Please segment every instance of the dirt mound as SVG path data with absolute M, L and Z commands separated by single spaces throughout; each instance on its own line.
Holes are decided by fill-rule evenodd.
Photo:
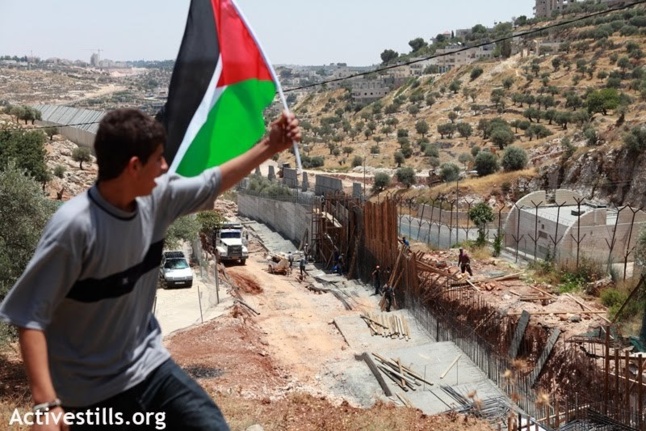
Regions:
M 268 357 L 262 335 L 256 326 L 248 320 L 229 317 L 223 317 L 206 324 L 177 334 L 166 340 L 166 344 L 176 362 L 201 382 L 204 386 L 217 391 L 225 389 L 236 388 L 243 392 L 247 397 L 260 398 L 274 395 L 285 382 L 285 373 L 276 367 Z
M 238 287 L 242 292 L 253 295 L 257 295 L 263 292 L 263 289 L 260 285 L 257 279 L 253 276 L 249 274 L 238 268 L 231 268 L 226 271 L 236 287 Z

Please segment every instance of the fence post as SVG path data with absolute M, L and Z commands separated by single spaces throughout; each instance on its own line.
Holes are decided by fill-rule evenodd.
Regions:
M 451 246 L 452 235 L 453 221 L 453 217 L 454 211 L 453 213 L 454 207 L 454 201 L 451 201 L 450 204 L 450 209 L 449 230 L 448 239 L 449 237 L 449 243 L 447 248 L 450 248 Z
M 627 266 L 628 257 L 632 252 L 636 246 L 629 250 L 634 224 L 635 217 L 637 212 L 641 211 L 642 207 L 638 208 L 640 209 L 634 210 L 630 207 L 629 208 L 632 212 L 632 216 L 629 234 L 627 243 L 626 244 L 626 252 L 624 262 L 624 277 L 623 275 L 624 282 L 626 278 Z
M 518 259 L 519 246 L 520 240 L 524 237 L 524 233 L 521 237 L 520 234 L 519 229 L 520 225 L 521 209 L 517 204 L 518 203 L 514 203 L 514 208 L 512 208 L 512 212 L 515 208 L 517 212 L 517 219 L 516 234 L 511 236 L 514 241 L 515 241 L 516 245 L 516 253 L 515 260 L 517 263 Z
M 577 203 L 577 238 L 575 241 L 577 245 L 576 256 L 576 269 L 579 270 L 580 260 L 580 244 L 586 235 L 581 239 L 580 230 L 581 225 L 580 224 L 581 212 L 580 208 L 582 201 L 583 203 L 584 198 L 574 198 Z
M 439 198 L 440 203 L 439 210 L 438 232 L 438 236 L 437 238 L 438 244 L 438 248 L 442 248 L 441 243 L 441 234 L 442 214 L 442 205 L 444 200 L 443 196 Z
M 465 240 L 469 241 L 470 225 L 470 219 L 469 215 L 471 207 L 473 203 L 473 201 L 467 201 L 467 218 L 465 234 Z
M 422 204 L 422 210 L 421 215 L 419 219 L 418 231 L 417 236 L 417 241 L 419 241 L 420 233 L 424 215 L 426 204 Z
M 536 203 L 532 200 L 531 202 L 535 207 L 535 228 L 534 237 L 530 236 L 532 235 L 527 235 L 533 240 L 534 244 L 534 261 L 536 261 L 537 257 L 537 252 L 538 230 L 538 208 L 542 205 L 543 201 Z
M 617 209 L 617 214 L 613 230 L 612 238 L 610 242 L 605 238 L 605 241 L 609 248 L 609 251 L 607 265 L 607 271 L 610 272 L 611 268 L 613 262 L 612 255 L 613 250 L 616 243 L 616 236 L 618 223 L 621 213 L 626 207 L 624 206 L 621 210 Z
M 557 249 L 558 243 L 563 239 L 558 237 L 558 233 L 560 220 L 560 213 L 561 209 L 566 203 L 564 202 L 560 204 L 557 204 L 557 217 L 555 227 L 555 233 L 553 238 L 550 234 L 550 239 L 553 244 L 553 256 L 555 261 L 556 261 Z

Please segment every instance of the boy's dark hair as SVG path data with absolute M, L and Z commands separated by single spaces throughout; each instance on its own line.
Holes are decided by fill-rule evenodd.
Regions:
M 151 117 L 136 109 L 117 109 L 106 114 L 101 121 L 95 139 L 94 146 L 98 167 L 98 181 L 114 179 L 121 174 L 133 156 L 138 157 L 142 163 L 146 163 L 150 157 L 160 145 L 164 145 L 166 140 L 166 134 L 163 126 Z

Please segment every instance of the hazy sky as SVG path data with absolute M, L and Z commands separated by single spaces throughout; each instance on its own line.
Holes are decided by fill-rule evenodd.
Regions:
M 384 49 L 392 49 L 401 53 L 410 52 L 409 41 L 419 36 L 427 40 L 444 31 L 471 27 L 476 24 L 491 26 L 498 21 L 507 21 L 520 15 L 533 16 L 534 0 L 333 0 L 237 0 L 239 5 L 262 44 L 269 59 L 275 64 L 313 65 L 343 62 L 353 65 L 377 64 Z M 158 60 L 175 59 L 184 29 L 189 0 L 113 0 L 105 1 L 83 0 L 0 0 L 0 55 L 34 55 L 42 58 L 57 57 L 89 61 L 92 52 L 102 49 L 101 57 L 116 60 Z

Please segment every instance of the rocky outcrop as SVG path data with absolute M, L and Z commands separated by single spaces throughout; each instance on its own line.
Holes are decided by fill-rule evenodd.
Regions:
M 642 155 L 636 155 L 623 148 L 615 148 L 607 150 L 594 148 L 583 154 L 564 160 L 563 158 L 541 168 L 539 175 L 532 183 L 532 188 L 567 188 L 578 192 L 589 199 L 604 201 L 616 205 L 629 205 L 635 207 L 646 206 L 646 158 Z
M 52 141 L 47 142 L 45 146 L 47 153 L 47 165 L 52 175 L 51 179 L 46 186 L 45 190 L 51 199 L 67 200 L 87 189 L 93 184 L 96 179 L 97 173 L 97 167 L 94 159 L 90 162 L 83 162 L 83 170 L 80 169 L 79 163 L 74 161 L 72 157 L 72 153 L 77 145 L 57 135 Z M 54 174 L 58 166 L 62 166 L 64 170 L 61 179 Z

